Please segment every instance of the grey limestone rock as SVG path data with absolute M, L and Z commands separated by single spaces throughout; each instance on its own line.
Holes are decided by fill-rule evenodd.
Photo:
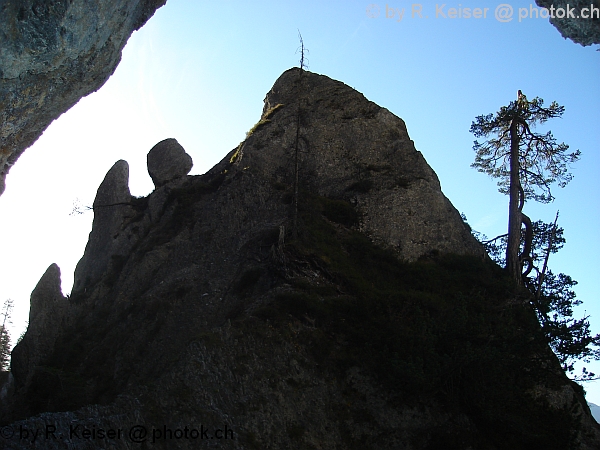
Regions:
M 106 271 L 113 258 L 126 254 L 130 246 L 128 239 L 121 231 L 124 222 L 128 217 L 132 217 L 134 213 L 131 204 L 132 197 L 128 188 L 129 168 L 127 161 L 120 160 L 109 170 L 99 188 L 93 204 L 94 216 L 92 228 L 85 251 L 75 270 L 73 292 L 80 291 L 99 280 Z
M 45 2 L 37 0 L 0 1 L 0 196 L 4 188 L 4 180 L 10 168 L 26 148 L 33 144 L 51 122 L 74 105 L 81 98 L 99 89 L 112 74 L 120 61 L 122 50 L 133 31 L 140 28 L 166 0 L 110 0 L 98 2 L 79 0 Z
M 502 388 L 510 397 L 504 423 L 518 423 L 519 432 L 536 442 L 564 418 L 503 383 L 507 379 L 532 384 L 528 376 L 492 356 L 486 370 L 505 374 L 497 377 L 480 376 L 480 355 L 510 355 L 499 349 L 518 341 L 512 355 L 527 364 L 549 364 L 557 373 L 540 382 L 539 397 L 583 419 L 581 433 L 566 418 L 563 430 L 581 441 L 581 450 L 598 448 L 600 430 L 584 407 L 571 409 L 584 399 L 565 377 L 546 344 L 519 330 L 530 330 L 531 311 L 525 309 L 511 319 L 515 303 L 507 286 L 494 287 L 479 273 L 499 274 L 492 262 L 470 257 L 484 252 L 440 188 L 438 178 L 409 138 L 404 121 L 344 84 L 316 74 L 292 69 L 281 75 L 267 96 L 263 115 L 242 144 L 206 174 L 181 177 L 158 188 L 146 199 L 131 199 L 127 185 L 127 164 L 120 160 L 107 174 L 94 203 L 94 224 L 84 256 L 77 267 L 68 320 L 47 359 L 38 363 L 52 366 L 55 382 L 66 387 L 60 393 L 46 382 L 6 395 L 13 409 L 6 412 L 6 423 L 29 416 L 27 424 L 53 423 L 65 431 L 74 420 L 91 426 L 125 429 L 135 425 L 229 427 L 236 437 L 218 442 L 221 448 L 362 448 L 422 450 L 430 448 L 461 448 L 503 448 L 482 424 L 477 408 L 488 408 L 487 401 L 461 409 L 428 388 L 430 376 L 412 378 L 416 368 L 448 360 L 448 369 L 430 378 L 444 380 L 450 371 L 476 374 L 456 381 L 467 384 L 448 398 L 475 392 L 466 403 L 483 396 L 502 406 L 505 398 L 489 392 Z M 298 175 L 302 200 L 298 242 L 290 233 L 296 135 L 300 136 Z M 365 235 L 410 262 L 430 253 L 463 253 L 468 257 L 442 255 L 412 264 L 397 263 L 392 254 L 372 247 Z M 130 448 L 128 440 L 98 441 L 78 440 L 72 448 Z M 379 363 L 391 359 L 388 343 L 400 369 L 387 382 Z M 550 419 L 531 427 L 522 425 L 521 407 Z M 451 322 L 451 316 L 478 323 L 476 336 Z M 330 207 L 356 218 L 352 222 L 328 213 Z M 196 440 L 180 440 L 179 449 L 199 448 Z M 459 287 L 448 291 L 441 286 L 464 275 Z M 359 292 L 353 280 L 359 270 L 366 274 Z M 41 440 L 25 448 L 52 448 Z M 414 365 L 417 353 L 431 362 Z M 51 365 L 55 360 L 69 361 L 60 368 Z M 406 382 L 414 392 L 409 395 L 401 388 Z M 378 294 L 365 298 L 370 285 Z M 30 408 L 18 417 L 19 404 Z M 431 381 L 445 391 L 448 383 Z M 406 291 L 392 291 L 392 286 L 406 286 Z M 387 278 L 397 278 L 399 282 L 386 285 Z M 480 267 L 475 278 L 469 266 Z M 432 289 L 417 285 L 433 281 Z M 475 295 L 473 303 L 460 300 Z M 371 264 L 377 275 L 368 276 Z M 422 341 L 427 353 L 418 352 Z
M 148 205 L 149 217 L 152 223 L 156 223 L 159 219 L 164 211 L 164 208 L 169 196 L 169 186 L 162 186 L 157 188 L 149 195 L 148 200 Z
M 549 19 L 552 24 L 556 27 L 565 39 L 569 38 L 574 42 L 586 46 L 594 44 L 600 44 L 600 11 L 598 13 L 599 3 L 588 0 L 536 0 L 537 5 L 548 9 L 553 8 L 556 12 L 560 7 L 566 14 L 554 12 L 554 17 Z
M 193 165 L 191 156 L 185 152 L 184 148 L 178 143 L 176 139 L 170 138 L 157 143 L 150 151 L 147 156 L 147 164 L 148 172 L 157 188 L 175 180 L 185 177 L 190 171 Z
M 300 101 L 302 118 L 300 134 L 301 141 L 299 170 L 301 187 L 316 191 L 320 195 L 347 200 L 356 205 L 362 217 L 360 228 L 376 242 L 395 250 L 401 258 L 410 261 L 432 252 L 484 255 L 484 249 L 474 238 L 456 210 L 442 192 L 438 178 L 410 138 L 404 121 L 387 110 L 366 99 L 363 95 L 343 83 L 324 76 L 305 71 L 300 79 L 300 69 L 290 69 L 280 76 L 266 97 L 263 112 L 264 124 L 253 132 L 244 145 L 244 160 L 237 165 L 242 171 L 246 166 L 268 178 L 292 179 L 287 171 L 295 139 L 295 117 Z
M 94 209 L 100 209 L 108 207 L 112 205 L 129 202 L 131 195 L 129 191 L 128 181 L 129 177 L 129 167 L 127 162 L 119 159 L 107 173 L 103 181 L 99 187 L 93 205 Z
M 52 349 L 67 313 L 68 303 L 61 290 L 60 269 L 56 264 L 52 264 L 46 271 L 31 294 L 30 303 L 29 323 L 26 334 L 12 351 L 11 368 L 17 388 L 21 387 L 29 383 L 37 365 Z

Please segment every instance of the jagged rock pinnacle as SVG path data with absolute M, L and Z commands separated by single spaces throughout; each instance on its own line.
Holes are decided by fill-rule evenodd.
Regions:
M 17 388 L 29 383 L 37 366 L 41 361 L 53 348 L 56 338 L 60 331 L 63 320 L 67 312 L 68 303 L 61 291 L 60 269 L 56 264 L 52 264 L 48 268 L 31 294 L 29 318 L 29 324 L 26 335 L 12 351 L 11 368 Z
M 84 255 L 77 265 L 75 270 L 73 291 L 83 290 L 87 286 L 96 282 L 106 270 L 112 256 L 124 254 L 128 249 L 127 241 L 120 233 L 125 217 L 131 213 L 131 196 L 128 185 L 129 173 L 129 167 L 126 161 L 120 160 L 108 171 L 103 181 L 99 187 L 93 204 L 94 212 L 94 220 Z

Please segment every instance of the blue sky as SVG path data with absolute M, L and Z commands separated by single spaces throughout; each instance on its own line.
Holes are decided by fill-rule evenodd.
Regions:
M 84 252 L 93 214 L 69 215 L 77 198 L 84 205 L 90 205 L 107 170 L 120 158 L 130 163 L 130 187 L 133 195 L 146 195 L 154 188 L 146 170 L 146 154 L 155 143 L 170 136 L 176 138 L 194 159 L 192 174 L 203 174 L 235 147 L 259 118 L 265 95 L 282 71 L 298 65 L 298 28 L 308 49 L 309 70 L 340 80 L 403 119 L 416 146 L 439 176 L 444 193 L 460 211 L 465 213 L 472 227 L 492 237 L 506 232 L 508 198 L 497 192 L 495 181 L 469 167 L 474 158 L 473 141 L 469 128 L 476 115 L 492 113 L 515 98 L 519 88 L 531 99 L 537 95 L 549 103 L 554 100 L 567 108 L 562 119 L 554 119 L 539 131 L 551 129 L 558 140 L 582 151 L 581 161 L 573 167 L 574 180 L 564 189 L 555 188 L 555 203 L 547 205 L 526 204 L 525 211 L 534 220 L 551 221 L 558 209 L 568 244 L 550 259 L 550 267 L 579 281 L 576 292 L 584 304 L 575 314 L 590 314 L 594 333 L 600 333 L 600 289 L 596 278 L 600 268 L 600 189 L 595 179 L 600 171 L 600 52 L 566 41 L 545 18 L 518 19 L 518 13 L 536 8 L 535 2 L 511 2 L 515 16 L 511 22 L 499 22 L 493 15 L 498 3 L 488 1 L 447 3 L 443 11 L 447 17 L 451 8 L 489 8 L 485 18 L 436 18 L 435 3 L 352 1 L 264 1 L 258 2 L 169 0 L 140 31 L 133 34 L 123 52 L 122 62 L 108 82 L 55 121 L 10 171 L 6 191 L 0 199 L 0 232 L 8 242 L 2 249 L 0 299 L 13 298 L 13 339 L 19 335 L 27 318 L 30 293 L 48 266 L 55 261 L 62 270 L 63 292 L 70 293 L 75 265 Z M 589 401 L 600 404 L 600 382 L 585 384 Z M 422 18 L 411 15 L 412 6 L 421 6 Z M 586 366 L 600 374 L 600 363 Z M 405 8 L 401 21 L 397 11 Z

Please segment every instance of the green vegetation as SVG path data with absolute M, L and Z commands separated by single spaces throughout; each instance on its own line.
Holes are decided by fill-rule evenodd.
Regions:
M 239 155 L 239 153 L 244 142 L 243 140 L 238 146 L 236 150 L 230 159 L 230 164 L 233 164 L 237 159 Z
M 0 326 L 0 371 L 8 370 L 10 360 L 11 342 L 10 335 L 6 327 L 7 323 L 10 323 L 11 313 L 13 306 L 13 300 L 7 299 L 4 303 L 2 309 L 2 323 Z
M 10 357 L 11 346 L 10 341 L 10 336 L 8 331 L 3 325 L 0 329 L 0 371 L 6 371 L 9 369 Z
M 280 108 L 284 106 L 283 104 L 277 104 L 266 111 L 258 122 L 247 132 L 246 133 L 246 138 L 250 137 L 253 133 L 263 125 L 267 123 L 271 122 L 270 117 Z
M 565 186 L 573 177 L 568 171 L 569 164 L 576 162 L 580 156 L 580 151 L 566 153 L 569 148 L 565 143 L 558 144 L 550 131 L 544 134 L 539 134 L 532 131 L 536 125 L 545 123 L 548 119 L 561 117 L 564 111 L 563 107 L 554 102 L 547 108 L 543 107 L 544 102 L 539 96 L 530 101 L 518 90 L 518 99 L 501 108 L 495 115 L 491 114 L 478 116 L 471 126 L 470 131 L 477 137 L 495 136 L 482 143 L 475 141 L 474 148 L 476 153 L 475 162 L 471 165 L 478 170 L 500 180 L 498 184 L 500 193 L 509 195 L 509 211 L 507 240 L 505 261 L 507 270 L 516 283 L 522 285 L 532 268 L 530 251 L 532 242 L 531 220 L 522 212 L 525 202 L 530 199 L 543 203 L 550 203 L 554 198 L 549 187 L 557 181 L 560 188 Z M 519 245 L 524 240 L 522 253 Z M 521 230 L 525 225 L 525 233 Z
M 527 300 L 533 307 L 548 342 L 558 357 L 565 372 L 574 372 L 574 361 L 581 359 L 587 362 L 600 359 L 600 335 L 592 336 L 587 316 L 579 320 L 573 319 L 573 307 L 581 304 L 571 288 L 578 283 L 565 274 L 554 275 L 547 267 L 550 254 L 558 251 L 565 242 L 562 236 L 562 229 L 557 229 L 556 224 L 546 224 L 540 221 L 534 223 L 522 211 L 527 199 L 549 204 L 554 198 L 551 191 L 551 185 L 557 183 L 559 187 L 564 187 L 572 180 L 572 174 L 568 173 L 569 165 L 579 160 L 581 151 L 567 153 L 569 146 L 563 143 L 558 144 L 550 131 L 544 134 L 534 133 L 533 128 L 549 119 L 563 116 L 564 108 L 553 101 L 548 108 L 543 107 L 544 101 L 538 97 L 529 102 L 519 89 L 517 100 L 501 108 L 495 115 L 491 114 L 478 116 L 471 126 L 471 131 L 477 137 L 493 136 L 482 143 L 475 141 L 474 146 L 476 157 L 472 167 L 498 180 L 499 192 L 509 195 L 508 233 L 492 239 L 483 236 L 482 242 L 494 260 L 504 266 L 514 281 L 529 290 L 530 295 Z M 595 375 L 584 368 L 580 380 L 594 379 Z
M 554 223 L 545 223 L 539 220 L 531 224 L 532 240 L 530 260 L 531 276 L 524 277 L 524 284 L 530 294 L 527 299 L 535 311 L 543 332 L 549 345 L 557 356 L 565 373 L 573 376 L 575 369 L 575 362 L 582 361 L 600 360 L 600 335 L 592 335 L 588 315 L 578 320 L 573 317 L 575 307 L 581 305 L 582 301 L 577 298 L 573 289 L 578 283 L 565 273 L 554 274 L 548 264 L 550 255 L 559 251 L 567 241 L 563 238 L 564 229 L 557 226 L 558 212 Z M 504 266 L 507 241 L 507 234 L 490 239 L 477 231 L 473 231 L 474 236 L 482 242 L 491 258 L 499 265 Z M 577 381 L 589 381 L 599 378 L 583 366 L 581 375 L 574 377 Z
M 261 118 L 246 134 L 246 140 L 257 130 L 262 126 L 270 122 L 269 116 L 271 117 L 275 111 L 284 106 L 283 104 L 277 104 L 267 110 Z M 230 163 L 232 164 L 236 161 L 239 156 L 240 151 L 245 141 L 242 141 L 238 146 L 235 153 L 230 157 Z
M 265 113 L 264 115 L 264 119 L 269 119 L 273 114 L 276 111 L 280 108 L 284 106 L 284 104 L 280 104 L 280 103 L 274 106 L 269 108 Z

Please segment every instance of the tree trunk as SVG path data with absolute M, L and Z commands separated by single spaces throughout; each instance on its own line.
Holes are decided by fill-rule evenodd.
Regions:
M 300 122 L 300 98 L 298 101 L 298 107 L 296 125 L 296 134 L 294 156 L 294 180 L 293 187 L 294 191 L 293 202 L 293 223 L 292 234 L 294 239 L 297 239 L 298 235 L 298 203 L 299 181 L 299 144 Z
M 541 272 L 539 275 L 538 285 L 536 291 L 535 297 L 536 301 L 539 301 L 546 272 L 549 258 L 553 246 L 556 233 L 557 221 L 559 216 L 559 212 L 557 211 L 554 223 L 553 224 L 552 230 L 548 240 L 548 244 L 545 255 L 543 267 Z
M 520 186 L 519 167 L 519 140 L 517 119 L 515 118 L 511 121 L 510 132 L 511 142 L 510 165 L 509 213 L 508 234 L 508 240 L 506 252 L 506 266 L 510 276 L 518 285 L 522 285 L 521 268 L 519 260 L 520 237 L 522 220 L 519 205 L 519 190 Z

